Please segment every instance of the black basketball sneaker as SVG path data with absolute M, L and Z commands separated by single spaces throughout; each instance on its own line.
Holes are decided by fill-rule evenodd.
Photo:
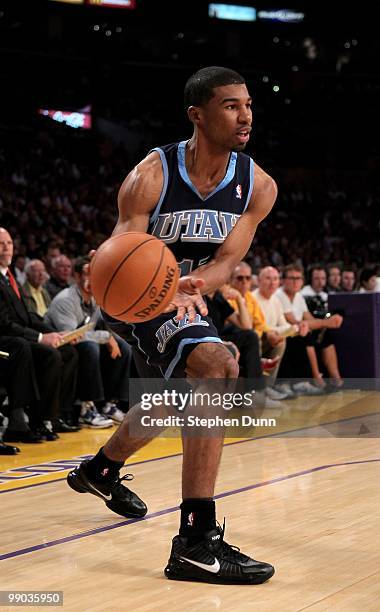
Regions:
M 77 467 L 68 474 L 67 481 L 70 487 L 74 490 L 80 493 L 90 493 L 102 499 L 108 508 L 117 514 L 129 518 L 144 517 L 147 512 L 147 507 L 143 501 L 133 492 L 129 489 L 121 484 L 123 480 L 133 480 L 132 474 L 127 474 L 113 481 L 101 482 L 97 480 L 90 480 L 86 472 L 86 466 L 89 460 L 85 460 Z
M 260 584 L 271 578 L 275 571 L 273 566 L 267 563 L 257 561 L 241 553 L 239 549 L 224 542 L 224 529 L 219 526 L 214 530 L 207 532 L 203 540 L 191 546 L 187 545 L 187 537 L 174 536 L 171 554 L 165 572 L 166 577 L 173 580 L 195 581 L 224 584 Z

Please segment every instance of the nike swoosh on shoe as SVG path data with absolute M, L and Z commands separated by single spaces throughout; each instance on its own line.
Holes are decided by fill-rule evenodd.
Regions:
M 100 491 L 95 487 L 88 481 L 88 484 L 98 496 L 107 501 L 111 501 L 112 499 L 112 494 L 110 494 L 108 495 Z
M 220 565 L 219 561 L 215 558 L 215 560 L 213 564 L 204 564 L 188 558 L 181 556 L 179 558 L 202 569 L 209 572 L 214 573 L 218 573 L 220 569 Z

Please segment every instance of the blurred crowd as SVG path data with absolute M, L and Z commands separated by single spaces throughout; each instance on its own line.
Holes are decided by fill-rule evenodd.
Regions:
M 71 258 L 86 254 L 109 236 L 113 229 L 117 216 L 117 195 L 121 182 L 129 171 L 152 147 L 152 133 L 133 151 L 95 134 L 46 123 L 43 117 L 32 130 L 4 135 L 0 149 L 0 216 L 3 224 L 12 233 L 16 256 L 45 259 L 54 246 Z M 351 266 L 357 274 L 366 265 L 380 265 L 379 219 L 380 191 L 377 183 L 366 178 L 349 174 L 311 174 L 307 171 L 294 173 L 268 168 L 280 187 L 277 204 L 258 232 L 247 258 L 255 272 L 266 265 L 282 266 L 294 261 L 306 268 L 315 261 L 336 262 L 341 266 Z M 163 144 L 157 140 L 154 145 Z

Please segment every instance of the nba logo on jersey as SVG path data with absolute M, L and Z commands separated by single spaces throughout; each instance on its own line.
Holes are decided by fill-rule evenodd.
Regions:
M 236 198 L 241 199 L 242 199 L 242 189 L 241 184 L 238 184 L 236 187 Z
M 191 526 L 192 527 L 194 523 L 194 513 L 192 512 L 188 515 L 188 519 L 187 526 Z

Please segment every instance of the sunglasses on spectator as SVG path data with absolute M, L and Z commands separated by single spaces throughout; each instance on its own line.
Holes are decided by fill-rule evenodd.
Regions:
M 237 277 L 236 275 L 236 280 L 241 282 L 245 280 L 251 280 L 251 275 L 238 275 Z
M 286 279 L 291 280 L 303 280 L 303 277 L 301 276 L 287 276 Z

